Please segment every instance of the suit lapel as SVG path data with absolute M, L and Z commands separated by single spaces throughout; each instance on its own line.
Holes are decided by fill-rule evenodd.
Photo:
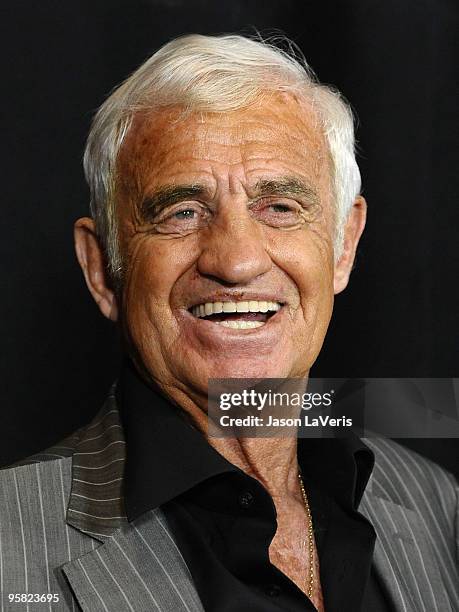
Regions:
M 148 512 L 132 524 L 127 521 L 123 496 L 123 482 L 125 458 L 125 442 L 114 390 L 113 388 L 102 409 L 91 423 L 80 431 L 73 455 L 71 489 L 66 517 L 67 523 L 101 544 L 92 551 L 66 564 L 61 568 L 69 581 L 82 609 L 89 612 L 101 610 L 159 610 L 170 612 L 186 610 L 190 612 L 201 611 L 202 606 L 186 565 L 170 533 L 163 513 L 158 510 Z
M 453 612 L 433 551 L 425 534 L 418 516 L 416 512 L 373 493 L 370 486 L 364 496 L 359 509 L 372 523 L 377 535 L 374 556 L 375 567 L 387 594 L 391 599 L 395 610 L 407 612 L 417 611 L 434 612 Z
M 125 458 L 125 440 L 113 388 L 102 409 L 88 426 L 82 430 L 73 455 L 71 493 L 67 511 L 67 522 L 74 527 L 102 541 L 109 537 L 115 530 L 127 524 L 122 488 Z
M 82 608 L 86 612 L 121 610 L 160 610 L 166 612 L 202 612 L 203 608 L 187 567 L 169 531 L 164 516 L 160 510 L 148 512 L 128 526 L 120 528 L 97 549 L 67 564 L 62 568 Z

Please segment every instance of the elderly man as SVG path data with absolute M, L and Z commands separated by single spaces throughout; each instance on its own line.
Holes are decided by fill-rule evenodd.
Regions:
M 107 99 L 95 118 L 84 157 L 91 194 L 92 218 L 80 218 L 75 225 L 76 252 L 89 289 L 103 315 L 120 325 L 126 353 L 124 368 L 105 405 L 93 422 L 59 445 L 1 473 L 2 610 L 176 611 L 263 612 L 283 610 L 446 612 L 458 609 L 454 521 L 457 510 L 454 479 L 436 466 L 390 442 L 328 439 L 210 437 L 207 430 L 208 380 L 214 378 L 306 378 L 320 350 L 331 317 L 334 295 L 346 288 L 367 212 L 354 155 L 353 117 L 338 93 L 318 83 L 304 62 L 268 44 L 238 36 L 209 37 L 194 35 L 171 41 L 149 59 Z

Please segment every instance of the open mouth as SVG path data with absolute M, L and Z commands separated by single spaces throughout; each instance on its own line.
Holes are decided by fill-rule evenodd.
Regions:
M 283 304 L 279 302 L 267 301 L 253 301 L 219 302 L 208 302 L 195 305 L 188 310 L 193 316 L 216 324 L 235 329 L 251 329 L 263 326 L 272 317 L 282 308 Z

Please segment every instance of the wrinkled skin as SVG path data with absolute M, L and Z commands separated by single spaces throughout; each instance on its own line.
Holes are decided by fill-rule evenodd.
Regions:
M 177 108 L 136 117 L 118 157 L 117 198 L 121 253 L 124 264 L 122 295 L 116 297 L 107 281 L 103 257 L 90 218 L 79 219 L 75 230 L 77 254 L 91 292 L 104 315 L 114 320 L 121 320 L 125 337 L 139 368 L 191 416 L 197 427 L 206 433 L 207 379 L 214 377 L 306 377 L 321 348 L 333 309 L 333 295 L 346 287 L 365 219 L 365 201 L 359 196 L 351 210 L 345 232 L 345 249 L 335 264 L 333 250 L 334 211 L 330 161 L 327 146 L 316 116 L 308 103 L 283 94 L 249 109 L 227 113 L 193 114 L 181 119 Z M 305 518 L 297 481 L 296 440 L 286 439 L 208 440 L 228 459 L 262 482 L 273 498 L 278 512 L 278 530 L 270 548 L 271 560 L 304 589 L 305 556 L 304 543 L 297 535 L 305 530 Z M 272 299 L 285 305 L 265 326 L 255 329 L 235 330 L 197 319 L 187 311 L 194 304 L 226 298 L 242 299 Z M 206 190 L 198 195 L 193 194 L 153 214 L 146 203 L 163 186 L 203 185 Z M 280 181 L 293 178 L 308 188 L 301 193 L 260 193 L 255 190 L 260 181 Z M 318 580 L 313 599 L 319 609 L 323 607 Z

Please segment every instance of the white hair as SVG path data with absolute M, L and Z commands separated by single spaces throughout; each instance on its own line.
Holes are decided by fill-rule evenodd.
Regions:
M 143 110 L 154 110 L 173 105 L 181 106 L 185 112 L 225 112 L 246 108 L 277 91 L 291 92 L 312 102 L 318 114 L 323 132 L 328 144 L 332 170 L 332 185 L 335 204 L 335 234 L 334 239 L 335 259 L 342 253 L 344 228 L 348 214 L 361 186 L 359 170 L 355 159 L 354 124 L 351 110 L 338 91 L 328 86 L 320 84 L 301 53 L 287 37 L 265 40 L 248 38 L 240 35 L 205 36 L 200 35 L 187 35 L 173 40 L 162 47 L 148 59 L 108 97 L 96 114 L 89 135 L 84 156 L 84 168 L 91 195 L 91 212 L 96 224 L 96 230 L 106 253 L 109 270 L 114 280 L 121 278 L 122 265 L 118 242 L 118 228 L 116 210 L 116 168 L 118 153 L 136 113 Z

